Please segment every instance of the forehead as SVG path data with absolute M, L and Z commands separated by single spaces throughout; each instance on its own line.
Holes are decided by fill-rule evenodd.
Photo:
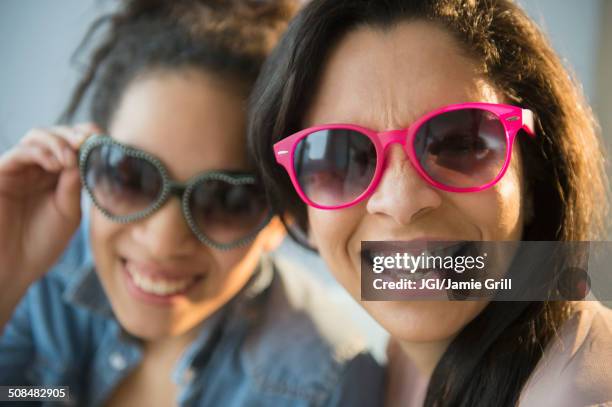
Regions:
M 469 57 L 450 34 L 436 25 L 421 21 L 399 23 L 389 28 L 362 26 L 345 35 L 330 54 L 325 64 L 313 101 L 305 117 L 305 126 L 336 122 L 350 122 L 380 130 L 405 127 L 422 115 L 434 109 L 449 104 L 477 101 L 500 102 L 499 93 L 479 71 L 477 64 Z
M 214 76 L 193 69 L 174 72 L 154 72 L 136 79 L 124 92 L 109 129 L 110 135 L 119 141 L 144 150 L 158 157 L 167 166 L 173 177 L 184 181 L 200 171 L 225 169 L 232 170 L 244 169 L 246 163 L 244 102 L 236 88 Z

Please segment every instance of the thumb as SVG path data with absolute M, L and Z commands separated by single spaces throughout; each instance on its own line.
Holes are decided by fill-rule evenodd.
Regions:
M 65 219 L 69 221 L 79 222 L 81 215 L 81 184 L 78 166 L 64 170 L 61 174 L 59 178 L 56 190 L 56 206 Z
M 96 124 L 92 122 L 87 122 L 85 123 L 80 123 L 75 125 L 74 128 L 77 131 L 89 134 L 101 133 L 103 132 L 101 128 Z

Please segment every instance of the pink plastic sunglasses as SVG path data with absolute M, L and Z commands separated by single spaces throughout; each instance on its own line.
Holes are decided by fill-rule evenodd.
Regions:
M 305 203 L 318 209 L 338 209 L 354 205 L 371 195 L 379 183 L 383 173 L 386 149 L 393 143 L 401 143 L 410 161 L 422 178 L 435 187 L 449 192 L 472 192 L 481 191 L 494 185 L 503 177 L 510 163 L 513 143 L 519 130 L 525 130 L 530 136 L 535 137 L 533 112 L 511 105 L 483 103 L 462 103 L 443 107 L 427 114 L 405 129 L 379 132 L 353 124 L 329 124 L 304 129 L 274 144 L 274 150 L 277 161 L 286 169 L 297 192 Z

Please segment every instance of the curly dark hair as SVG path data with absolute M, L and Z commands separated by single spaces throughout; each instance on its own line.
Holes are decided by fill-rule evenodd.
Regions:
M 90 62 L 60 119 L 61 123 L 72 120 L 85 98 L 86 93 L 91 92 L 90 118 L 105 130 L 108 126 L 122 93 L 136 77 L 155 70 L 176 69 L 194 67 L 231 79 L 233 84 L 237 84 L 246 99 L 265 59 L 277 42 L 298 7 L 298 0 L 293 0 L 125 0 L 116 12 L 101 17 L 94 22 L 76 52 L 75 56 L 86 50 L 101 29 L 106 28 L 105 35 L 92 52 Z

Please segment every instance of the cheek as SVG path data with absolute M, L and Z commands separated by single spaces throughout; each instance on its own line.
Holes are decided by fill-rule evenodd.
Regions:
M 313 246 L 318 249 L 319 253 L 337 280 L 352 294 L 359 293 L 359 275 L 355 274 L 356 267 L 351 260 L 350 253 L 359 242 L 353 242 L 355 233 L 364 214 L 359 205 L 354 207 L 340 210 L 321 210 L 308 207 L 309 231 L 309 238 Z
M 336 211 L 332 210 L 321 210 L 308 207 L 309 231 L 309 239 L 314 246 L 321 252 L 336 252 L 345 247 L 347 242 L 356 226 L 355 222 L 348 209 Z
M 264 233 L 260 233 L 254 241 L 250 244 L 225 251 L 215 250 L 209 254 L 214 258 L 215 268 L 215 272 L 211 274 L 214 279 L 209 286 L 208 296 L 225 296 L 229 293 L 232 295 L 243 286 L 252 275 L 254 271 L 257 267 L 263 253 L 266 252 L 266 239 L 268 235 Z
M 497 240 L 520 240 L 523 232 L 523 210 L 524 180 L 522 169 L 522 157 L 520 156 L 519 149 L 515 148 L 511 164 L 507 172 L 493 191 L 495 194 L 499 216 L 497 221 L 498 227 L 497 233 L 501 235 Z
M 514 168 L 499 184 L 495 191 L 496 206 L 498 209 L 497 234 L 501 235 L 498 240 L 518 240 L 521 238 L 523 225 L 522 216 L 522 200 L 523 190 L 518 172 Z
M 96 263 L 98 271 L 103 274 L 113 262 L 115 257 L 116 242 L 129 226 L 111 221 L 107 219 L 99 211 L 95 209 L 91 211 L 90 226 L 90 238 L 91 246 Z
M 242 268 L 241 265 L 246 262 L 251 262 L 253 257 L 256 257 L 251 246 L 241 247 L 225 251 L 217 251 L 213 254 L 216 266 L 218 267 L 218 274 L 221 280 L 227 280 L 232 275 Z
M 478 229 L 482 240 L 520 240 L 523 228 L 523 211 L 521 198 L 523 194 L 522 177 L 520 169 L 520 158 L 516 157 L 513 161 L 502 179 L 494 186 L 486 190 L 477 193 L 455 194 L 448 195 L 450 201 L 454 203 L 461 215 Z

